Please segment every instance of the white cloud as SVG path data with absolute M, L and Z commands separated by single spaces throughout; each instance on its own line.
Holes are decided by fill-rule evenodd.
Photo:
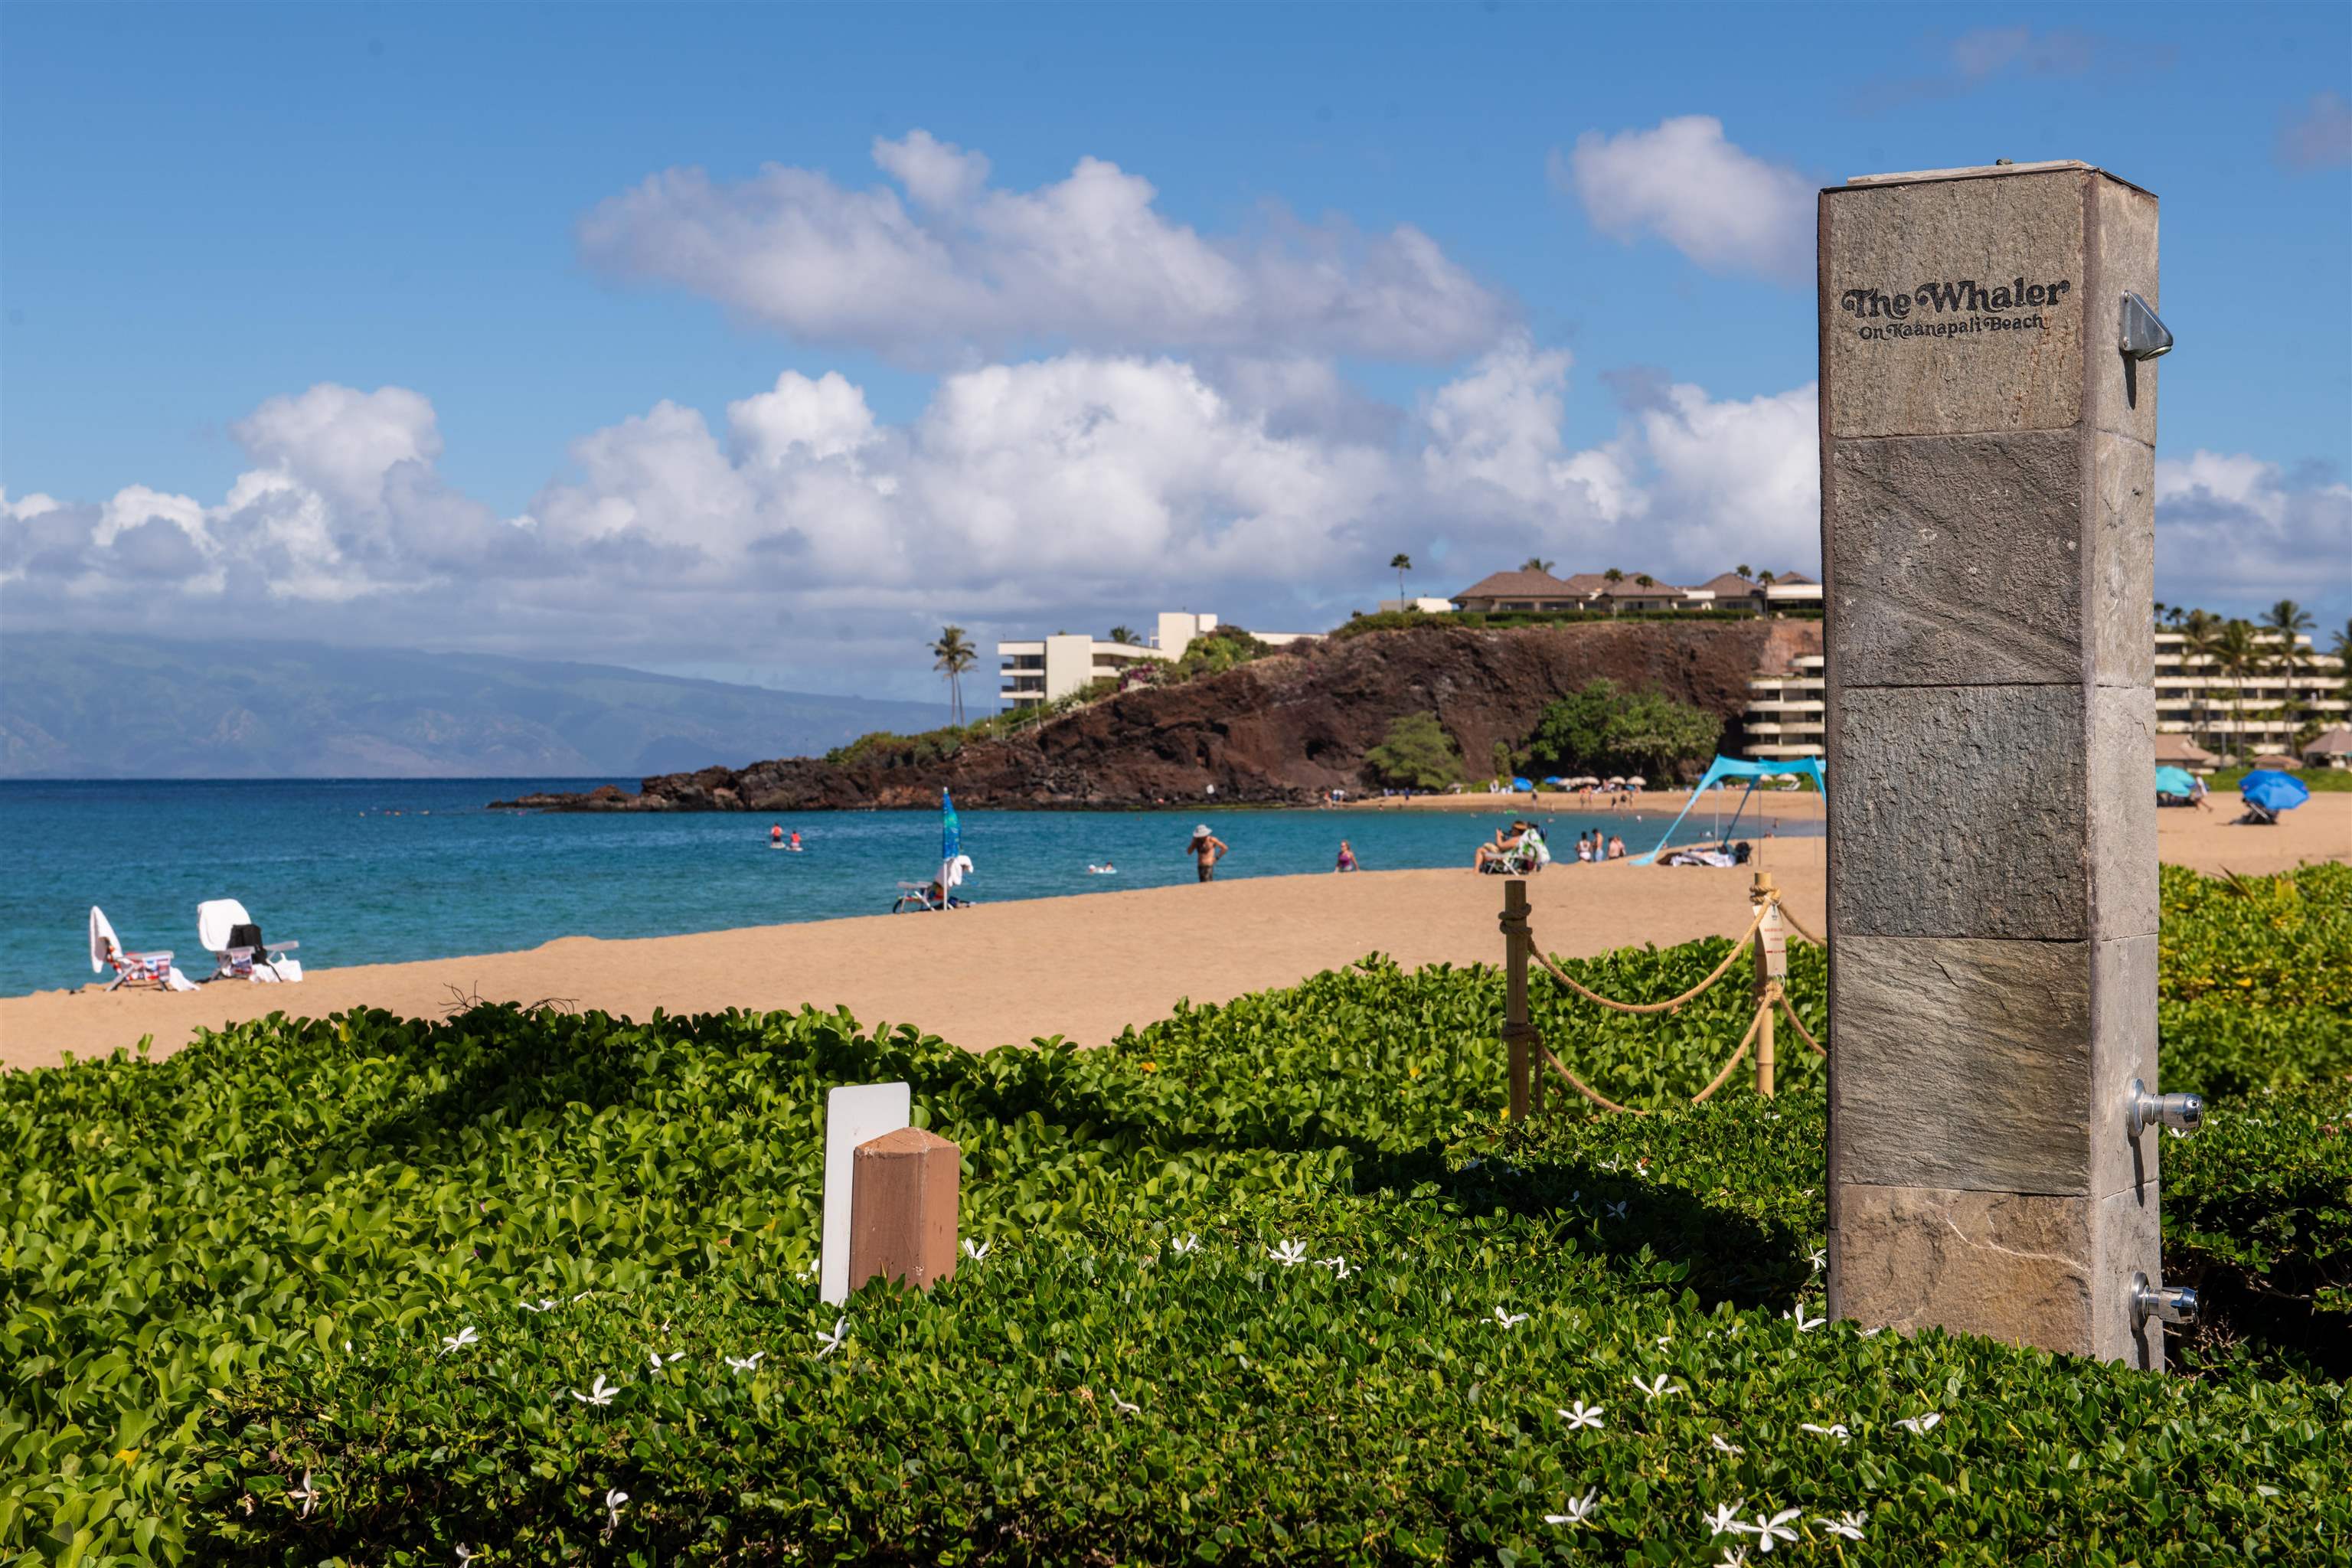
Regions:
M 436 419 L 429 401 L 413 391 L 391 385 L 370 394 L 331 384 L 319 384 L 298 396 L 273 397 L 231 426 L 231 433 L 258 466 L 284 473 L 346 505 L 373 506 L 382 503 L 386 476 L 402 462 L 432 463 L 442 451 Z
M 1265 236 L 1209 237 L 1160 212 L 1153 184 L 1104 159 L 1082 158 L 1066 179 L 1024 192 L 989 186 L 989 160 L 916 130 L 901 140 L 876 139 L 873 158 L 898 185 L 847 190 L 819 171 L 772 164 L 740 184 L 717 184 L 699 169 L 669 169 L 597 205 L 580 224 L 580 244 L 590 263 L 624 277 L 675 285 L 716 300 L 753 321 L 812 342 L 857 345 L 918 363 L 955 363 L 979 353 L 1052 343 L 1097 350 L 1223 349 L 1258 353 L 1285 349 L 1415 361 L 1446 361 L 1492 342 L 1512 311 L 1411 225 L 1367 237 L 1338 222 L 1309 227 L 1275 216 Z
M 1726 140 L 1719 119 L 1692 114 L 1665 120 L 1652 130 L 1629 130 L 1613 136 L 1586 132 L 1567 157 L 1552 153 L 1549 173 L 1555 188 L 1576 196 L 1597 228 L 1628 243 L 1649 235 L 1664 239 L 1711 272 L 1749 271 L 1789 283 L 1811 277 L 1815 244 L 1815 194 L 1812 184 L 1788 167 L 1764 162 Z
M 2303 106 L 2282 129 L 2277 149 L 2279 158 L 2286 165 L 2300 171 L 2342 167 L 2352 163 L 2352 105 L 2334 91 L 2320 91 Z
M 2278 466 L 2244 454 L 2222 454 L 2199 449 L 2185 458 L 2159 459 L 2156 467 L 2158 596 L 2168 601 L 2221 608 L 2279 597 L 2339 605 L 2352 595 L 2352 487 L 2339 481 L 2294 482 Z
M 1713 401 L 1697 385 L 1677 384 L 1639 416 L 1643 444 L 1657 471 L 1652 510 L 1686 576 L 1704 578 L 1746 559 L 1762 569 L 1815 571 L 1820 556 L 1819 430 L 1816 387 L 1808 385 L 1752 399 Z

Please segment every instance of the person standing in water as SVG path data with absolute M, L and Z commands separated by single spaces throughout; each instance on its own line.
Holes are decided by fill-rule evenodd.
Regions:
M 1335 872 L 1352 872 L 1361 869 L 1348 840 L 1343 839 L 1340 844 L 1335 866 Z
M 1229 850 L 1229 847 L 1214 837 L 1206 824 L 1197 826 L 1186 852 L 1196 859 L 1197 879 L 1202 883 L 1213 881 L 1215 864 Z

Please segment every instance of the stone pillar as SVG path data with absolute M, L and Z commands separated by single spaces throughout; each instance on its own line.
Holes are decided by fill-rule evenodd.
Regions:
M 2118 352 L 2122 295 L 2157 301 L 2157 200 L 2146 191 L 2071 161 L 1864 177 L 1821 195 L 1819 254 L 1822 523 L 1826 595 L 1831 967 L 1830 1311 L 1874 1326 L 1948 1328 L 2154 1368 L 2164 1362 L 2159 1327 L 2136 1328 L 2128 1297 L 2134 1272 L 2158 1279 L 2158 1131 L 2128 1136 L 2124 1102 L 2134 1078 L 2156 1088 L 2157 886 L 2152 617 L 2154 365 Z

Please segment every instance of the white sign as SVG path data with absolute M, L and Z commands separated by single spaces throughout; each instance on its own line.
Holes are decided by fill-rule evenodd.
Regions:
M 827 1104 L 821 1241 L 820 1291 L 824 1302 L 838 1305 L 847 1298 L 854 1152 L 861 1143 L 911 1125 L 911 1093 L 907 1082 L 837 1087 L 829 1092 Z
M 1768 978 L 1785 979 L 1787 975 L 1786 929 L 1780 905 L 1775 901 L 1766 905 L 1759 933 L 1761 939 Z

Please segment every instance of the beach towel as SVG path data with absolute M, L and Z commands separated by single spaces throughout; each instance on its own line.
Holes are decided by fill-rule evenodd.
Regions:
M 88 922 L 89 954 L 94 973 L 103 973 L 111 963 L 121 972 L 140 967 L 124 948 L 100 907 L 91 906 Z M 147 955 L 163 962 L 160 978 L 163 987 L 173 991 L 194 991 L 197 985 L 169 962 L 169 952 Z

